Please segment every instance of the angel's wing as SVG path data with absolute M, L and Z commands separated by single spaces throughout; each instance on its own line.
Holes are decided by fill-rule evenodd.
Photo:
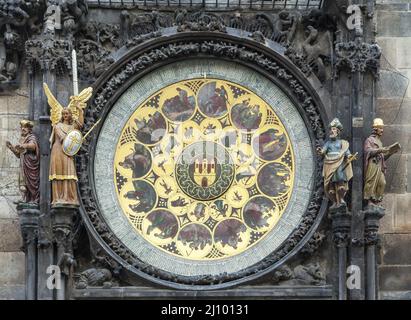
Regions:
M 63 107 L 57 100 L 51 92 L 47 84 L 43 82 L 43 85 L 44 91 L 47 97 L 48 103 L 51 109 L 51 121 L 53 126 L 57 124 L 60 121 L 61 117 L 61 113 L 63 109 Z
M 92 87 L 89 87 L 81 91 L 79 95 L 71 97 L 70 102 L 68 108 L 77 108 L 84 109 L 86 106 L 88 101 L 92 95 L 93 90 Z

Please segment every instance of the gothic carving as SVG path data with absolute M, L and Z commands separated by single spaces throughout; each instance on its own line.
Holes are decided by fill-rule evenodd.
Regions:
M 64 72 L 63 70 L 71 70 L 71 45 L 69 41 L 63 40 L 40 39 L 38 40 L 30 40 L 26 41 L 25 46 L 26 58 L 25 62 L 29 73 L 33 73 L 38 67 L 42 70 L 54 70 Z
M 226 32 L 226 28 L 224 22 L 220 17 L 215 14 L 202 11 L 196 12 L 190 14 L 189 15 L 185 9 L 176 12 L 175 21 L 176 25 L 178 26 L 177 29 L 178 32 L 191 31 L 209 31 Z
M 351 234 L 350 236 L 351 228 L 351 215 L 348 211 L 346 206 L 340 206 L 338 207 L 330 208 L 330 217 L 332 221 L 332 239 L 336 247 L 339 248 L 347 247 L 351 241 Z
M 47 0 L 47 9 L 44 14 L 45 28 L 43 32 L 45 34 L 55 35 L 54 34 L 56 30 L 61 30 L 66 37 L 70 38 L 79 30 L 83 27 L 86 22 L 88 12 L 88 8 L 86 0 L 69 0 L 65 1 L 51 0 Z
M 317 251 L 318 249 L 323 243 L 326 236 L 323 232 L 315 232 L 311 239 L 308 241 L 301 251 L 302 254 L 310 255 Z
M 112 53 L 97 43 L 93 41 L 89 40 L 81 40 L 78 45 L 76 51 L 78 56 L 78 60 L 79 74 L 81 80 L 88 81 L 92 81 L 99 77 L 103 71 L 107 70 L 107 69 L 115 60 L 109 55 Z
M 113 50 L 117 49 L 121 46 L 120 39 L 120 26 L 115 24 L 109 24 L 98 22 L 88 22 L 82 29 L 79 33 L 77 38 L 90 40 L 104 47 L 108 50 Z
M 250 37 L 259 42 L 264 43 L 266 38 L 279 43 L 287 48 L 286 54 L 301 70 L 306 76 L 314 72 L 322 82 L 331 77 L 330 67 L 331 56 L 333 52 L 333 33 L 336 29 L 336 23 L 335 19 L 319 10 L 315 9 L 303 14 L 292 11 L 282 11 L 278 13 L 225 13 L 221 14 L 202 11 L 189 12 L 185 9 L 178 9 L 174 16 L 155 11 L 148 13 L 134 15 L 127 12 L 122 12 L 122 28 L 129 38 L 128 46 L 142 42 L 151 38 L 141 38 L 142 35 L 153 34 L 162 28 L 176 26 L 178 32 L 189 31 L 205 31 L 226 32 L 226 27 L 236 28 L 250 32 Z
M 342 231 L 337 231 L 333 232 L 333 241 L 336 247 L 344 247 L 348 246 L 350 240 L 350 236 L 348 232 L 348 230 L 340 230 Z
M 262 32 L 260 31 L 255 31 L 248 36 L 258 42 L 263 43 L 265 43 L 265 38 Z
M 227 41 L 198 41 L 171 43 L 144 53 L 128 62 L 98 89 L 92 103 L 94 107 L 87 110 L 85 121 L 87 131 L 107 106 L 107 102 L 128 79 L 144 69 L 153 65 L 157 62 L 180 57 L 196 56 L 200 52 L 204 55 L 218 57 L 222 56 L 246 63 L 251 63 L 267 71 L 289 88 L 290 92 L 296 96 L 309 120 L 309 125 L 318 145 L 322 142 L 325 136 L 325 132 L 319 111 L 315 103 L 297 79 L 268 56 Z M 203 276 L 187 277 L 174 275 L 155 268 L 141 261 L 122 244 L 112 233 L 102 218 L 93 196 L 91 177 L 87 174 L 89 163 L 89 153 L 92 146 L 86 141 L 80 151 L 77 164 L 80 173 L 79 180 L 80 193 L 85 212 L 103 241 L 107 243 L 114 252 L 126 262 L 141 271 L 161 279 L 186 284 L 209 285 L 237 279 L 256 273 L 269 267 L 282 258 L 294 248 L 311 228 L 316 220 L 323 200 L 323 190 L 321 173 L 322 159 L 317 157 L 315 173 L 313 177 L 316 191 L 312 195 L 311 201 L 299 226 L 278 250 L 256 265 L 234 274 L 223 274 L 216 276 L 207 275 Z
M 23 44 L 28 36 L 39 31 L 39 26 L 41 22 L 41 13 L 44 9 L 43 3 L 24 0 L 14 1 L 16 0 L 5 0 L 0 3 L 0 84 L 14 83 L 18 76 L 19 66 L 24 54 Z
M 77 39 L 79 39 L 75 46 L 78 57 L 79 75 L 81 80 L 91 83 L 100 76 L 102 72 L 108 68 L 114 61 L 114 60 L 111 54 L 121 46 L 120 35 L 120 29 L 119 25 L 92 22 L 88 22 L 84 27 L 77 35 Z
M 380 46 L 376 43 L 372 43 L 372 44 L 355 41 L 337 43 L 335 47 L 335 53 L 336 57 L 335 64 L 336 76 L 338 76 L 341 70 L 345 70 L 352 73 L 359 72 L 365 73 L 363 72 L 370 71 L 377 78 L 379 74 L 381 51 Z
M 125 12 L 127 11 L 122 12 L 123 28 L 127 33 L 129 38 L 132 38 L 136 36 L 146 34 L 157 31 L 161 28 L 171 27 L 173 24 L 173 20 L 172 16 L 154 10 L 154 11 L 148 13 L 140 14 L 136 14 Z
M 321 286 L 326 284 L 326 278 L 325 273 L 322 267 L 319 263 L 310 263 L 305 266 L 303 265 L 299 265 L 292 269 L 286 265 L 282 266 L 275 271 L 272 280 L 274 284 L 279 285 L 286 286 L 309 285 Z
M 369 246 L 374 245 L 378 245 L 380 240 L 378 233 L 379 228 L 380 224 L 380 219 L 382 219 L 385 214 L 385 210 L 382 206 L 370 205 L 365 208 L 364 214 L 364 220 L 365 224 L 364 237 L 364 245 Z
M 102 286 L 105 288 L 110 288 L 113 286 L 112 279 L 112 273 L 107 269 L 103 269 L 91 268 L 84 271 L 80 274 L 74 277 L 78 277 L 78 280 L 75 286 L 78 289 L 84 289 L 90 287 L 97 287 Z
M 39 234 L 39 223 L 38 219 L 40 212 L 37 205 L 32 203 L 31 204 L 25 203 L 19 203 L 17 207 L 17 211 L 19 216 L 20 223 L 20 227 L 23 240 L 23 250 L 27 249 L 30 244 L 34 244 L 38 238 Z
M 125 45 L 128 48 L 135 46 L 148 40 L 162 36 L 160 31 L 155 31 L 157 32 L 153 32 L 146 34 L 142 35 L 138 35 L 127 41 Z
M 327 68 L 330 64 L 333 51 L 333 36 L 332 34 L 335 29 L 335 22 L 332 18 L 318 10 L 313 10 L 303 16 L 296 14 L 293 19 L 293 24 L 288 33 L 286 45 L 287 49 L 285 53 L 301 70 L 307 77 L 312 71 L 316 74 L 320 81 L 325 81 L 331 75 Z

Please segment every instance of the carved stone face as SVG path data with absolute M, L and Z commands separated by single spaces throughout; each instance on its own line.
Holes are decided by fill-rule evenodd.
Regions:
M 27 135 L 31 133 L 31 128 L 25 126 L 21 126 L 21 135 L 22 137 L 26 137 Z
M 383 127 L 375 127 L 374 130 L 375 134 L 379 136 L 382 136 L 384 131 Z
M 63 122 L 65 122 L 70 123 L 72 119 L 72 115 L 70 111 L 66 109 L 65 108 L 62 112 L 62 118 Z
M 331 127 L 330 130 L 330 134 L 329 132 L 330 139 L 334 140 L 337 139 L 340 133 L 340 130 L 339 129 L 335 127 Z

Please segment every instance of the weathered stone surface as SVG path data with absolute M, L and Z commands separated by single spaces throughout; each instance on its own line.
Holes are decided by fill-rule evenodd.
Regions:
M 411 300 L 411 291 L 381 291 L 379 295 L 379 299 L 382 300 Z
M 409 290 L 411 287 L 411 266 L 382 266 L 379 268 L 380 274 L 379 278 L 380 286 L 380 290 L 394 290 L 392 291 L 399 290 L 397 291 L 405 290 Z
M 394 224 L 394 230 L 398 232 L 411 232 L 411 214 L 410 216 L 411 208 L 411 193 L 407 193 L 405 194 L 397 195 L 396 198 L 395 213 L 393 222 Z M 409 253 L 409 248 L 408 251 Z
M 18 168 L 19 166 L 19 159 L 14 156 L 13 153 L 8 150 L 6 146 L 6 141 L 9 141 L 14 144 L 17 143 L 18 139 L 18 133 L 16 130 L 10 131 L 12 130 L 5 131 L 7 130 L 4 130 L 0 131 L 0 168 L 4 168 L 8 169 L 13 168 Z M 3 185 L 3 179 L 0 183 L 0 186 Z
M 21 285 L 17 285 L 15 286 L 0 286 L 0 300 L 24 300 L 25 298 L 25 286 Z
M 29 100 L 26 92 L 21 94 L 17 95 L 12 95 L 8 97 L 8 109 L 10 113 L 20 113 L 23 118 L 27 115 Z
M 378 5 L 378 9 L 380 10 L 387 11 L 407 11 L 409 7 L 410 6 L 406 3 L 395 3 L 391 4 L 382 4 Z
M 391 232 L 393 231 L 394 223 L 394 215 L 396 212 L 396 195 L 394 194 L 385 194 L 384 197 L 382 205 L 385 209 L 385 213 L 384 217 L 380 220 L 380 233 L 386 233 Z
M 407 187 L 406 189 L 408 193 L 411 193 L 411 155 L 409 154 L 407 158 Z
M 4 286 L 15 285 L 23 285 L 25 281 L 25 276 L 24 272 L 25 268 L 25 257 L 23 252 L 0 252 L 0 287 Z
M 386 69 L 381 69 L 380 74 L 380 78 L 377 82 L 377 98 L 385 98 L 383 99 L 391 98 L 395 98 L 402 99 L 407 92 L 408 85 L 409 81 L 405 70 L 400 72 L 396 70 L 391 67 L 390 66 L 390 70 L 387 66 Z
M 381 36 L 404 37 L 411 37 L 411 12 L 399 11 L 377 11 L 378 29 L 378 35 Z
M 19 251 L 22 245 L 22 241 L 21 237 L 20 228 L 18 220 L 14 219 L 0 219 L 0 252 L 12 252 Z
M 411 84 L 410 86 L 411 80 L 411 69 L 409 68 L 405 69 L 401 68 L 402 69 L 398 69 L 401 73 L 408 81 L 408 85 L 409 84 L 405 94 L 406 99 L 407 98 L 411 98 Z
M 395 98 L 391 98 L 387 99 L 379 98 L 376 102 L 376 115 L 384 120 L 385 125 L 407 124 L 411 123 L 411 99 L 403 99 L 405 100 Z
M 13 205 L 13 201 L 17 200 L 20 198 L 17 196 L 0 196 L 0 221 L 2 221 L 2 219 L 17 219 L 17 211 L 15 205 L 14 203 Z
M 401 152 L 403 155 L 411 152 L 411 125 L 405 125 L 397 126 L 393 125 L 389 125 L 384 128 L 384 133 L 382 139 L 384 146 L 388 146 L 397 141 L 401 144 L 402 149 Z
M 8 101 L 7 96 L 0 96 L 0 114 L 4 114 L 8 113 Z
M 380 46 L 382 51 L 383 56 L 383 60 L 385 58 L 391 65 L 396 66 L 397 64 L 397 59 L 398 55 L 397 54 L 397 50 L 398 38 L 386 37 L 377 37 L 377 42 Z
M 400 41 L 396 41 L 397 52 L 396 67 L 399 68 L 411 68 L 411 38 L 400 38 Z
M 400 155 L 396 154 L 391 156 L 387 163 L 386 183 L 386 187 L 385 191 L 388 193 L 405 193 L 406 191 L 407 175 L 406 171 L 407 157 L 406 155 Z
M 411 234 L 385 234 L 383 237 L 383 265 L 411 265 L 411 256 L 409 250 L 411 246 Z

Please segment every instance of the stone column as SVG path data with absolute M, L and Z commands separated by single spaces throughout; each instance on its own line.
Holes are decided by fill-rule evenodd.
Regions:
M 68 297 L 67 290 L 67 282 L 71 275 L 71 270 L 74 263 L 72 243 L 73 237 L 73 221 L 78 211 L 78 207 L 67 205 L 52 206 L 51 213 L 53 228 L 53 232 L 57 250 L 56 257 L 56 263 L 59 267 L 61 272 L 61 282 L 57 290 L 56 295 L 57 300 L 64 300 Z
M 347 266 L 347 251 L 351 238 L 351 213 L 348 211 L 346 206 L 342 206 L 337 208 L 329 210 L 329 216 L 332 221 L 332 229 L 333 241 L 337 251 L 338 277 L 338 300 L 346 300 L 347 298 L 346 276 Z
M 26 300 L 37 300 L 37 249 L 38 231 L 39 223 L 38 223 L 40 212 L 38 205 L 23 203 L 19 203 L 17 206 L 17 210 L 19 218 L 23 241 L 23 246 L 26 258 L 25 271 L 26 278 L 25 281 L 25 294 Z
M 352 147 L 351 152 L 358 152 L 358 161 L 353 162 L 353 170 L 354 176 L 352 180 L 350 209 L 352 213 L 352 224 L 351 237 L 354 239 L 363 239 L 365 230 L 363 212 L 363 144 L 371 124 L 375 110 L 375 80 L 379 71 L 379 61 L 381 54 L 381 48 L 375 43 L 373 43 L 374 38 L 373 31 L 372 20 L 368 19 L 372 16 L 373 8 L 370 1 L 367 11 L 370 16 L 366 16 L 362 6 L 362 1 L 357 0 L 352 2 L 362 8 L 362 13 L 359 23 L 354 29 L 347 34 L 347 39 L 336 44 L 335 49 L 335 67 L 337 74 L 342 71 L 350 74 L 351 80 L 351 85 L 350 106 L 349 111 L 346 115 L 349 121 L 347 122 L 348 126 L 346 132 L 350 133 Z M 365 271 L 365 260 L 364 251 L 361 246 L 350 246 L 350 264 L 360 267 L 361 272 L 361 283 L 363 283 Z M 349 298 L 359 300 L 365 298 L 365 292 L 364 287 L 362 284 L 360 289 L 350 290 Z
M 34 115 L 34 120 L 39 122 L 38 133 L 41 153 L 40 156 L 40 207 L 38 251 L 37 268 L 37 298 L 40 300 L 50 300 L 54 299 L 53 290 L 47 287 L 47 282 L 49 277 L 48 268 L 56 263 L 54 254 L 52 221 L 50 215 L 50 204 L 51 200 L 49 174 L 50 152 L 50 146 L 49 139 L 51 132 L 50 112 L 46 97 L 43 91 L 43 82 L 47 83 L 53 92 L 57 92 L 57 69 L 64 67 L 68 70 L 70 69 L 71 49 L 71 42 L 57 39 L 53 31 L 46 31 L 37 38 L 29 40 L 25 43 L 26 57 L 26 64 L 30 77 L 30 88 L 31 106 L 34 110 L 30 112 Z
M 366 257 L 366 299 L 371 300 L 376 300 L 378 297 L 377 274 L 377 265 L 376 256 L 377 246 L 379 242 L 378 230 L 380 224 L 380 220 L 385 214 L 385 209 L 381 207 L 375 206 L 367 206 L 364 211 L 364 221 L 365 225 L 364 238 L 364 242 Z

